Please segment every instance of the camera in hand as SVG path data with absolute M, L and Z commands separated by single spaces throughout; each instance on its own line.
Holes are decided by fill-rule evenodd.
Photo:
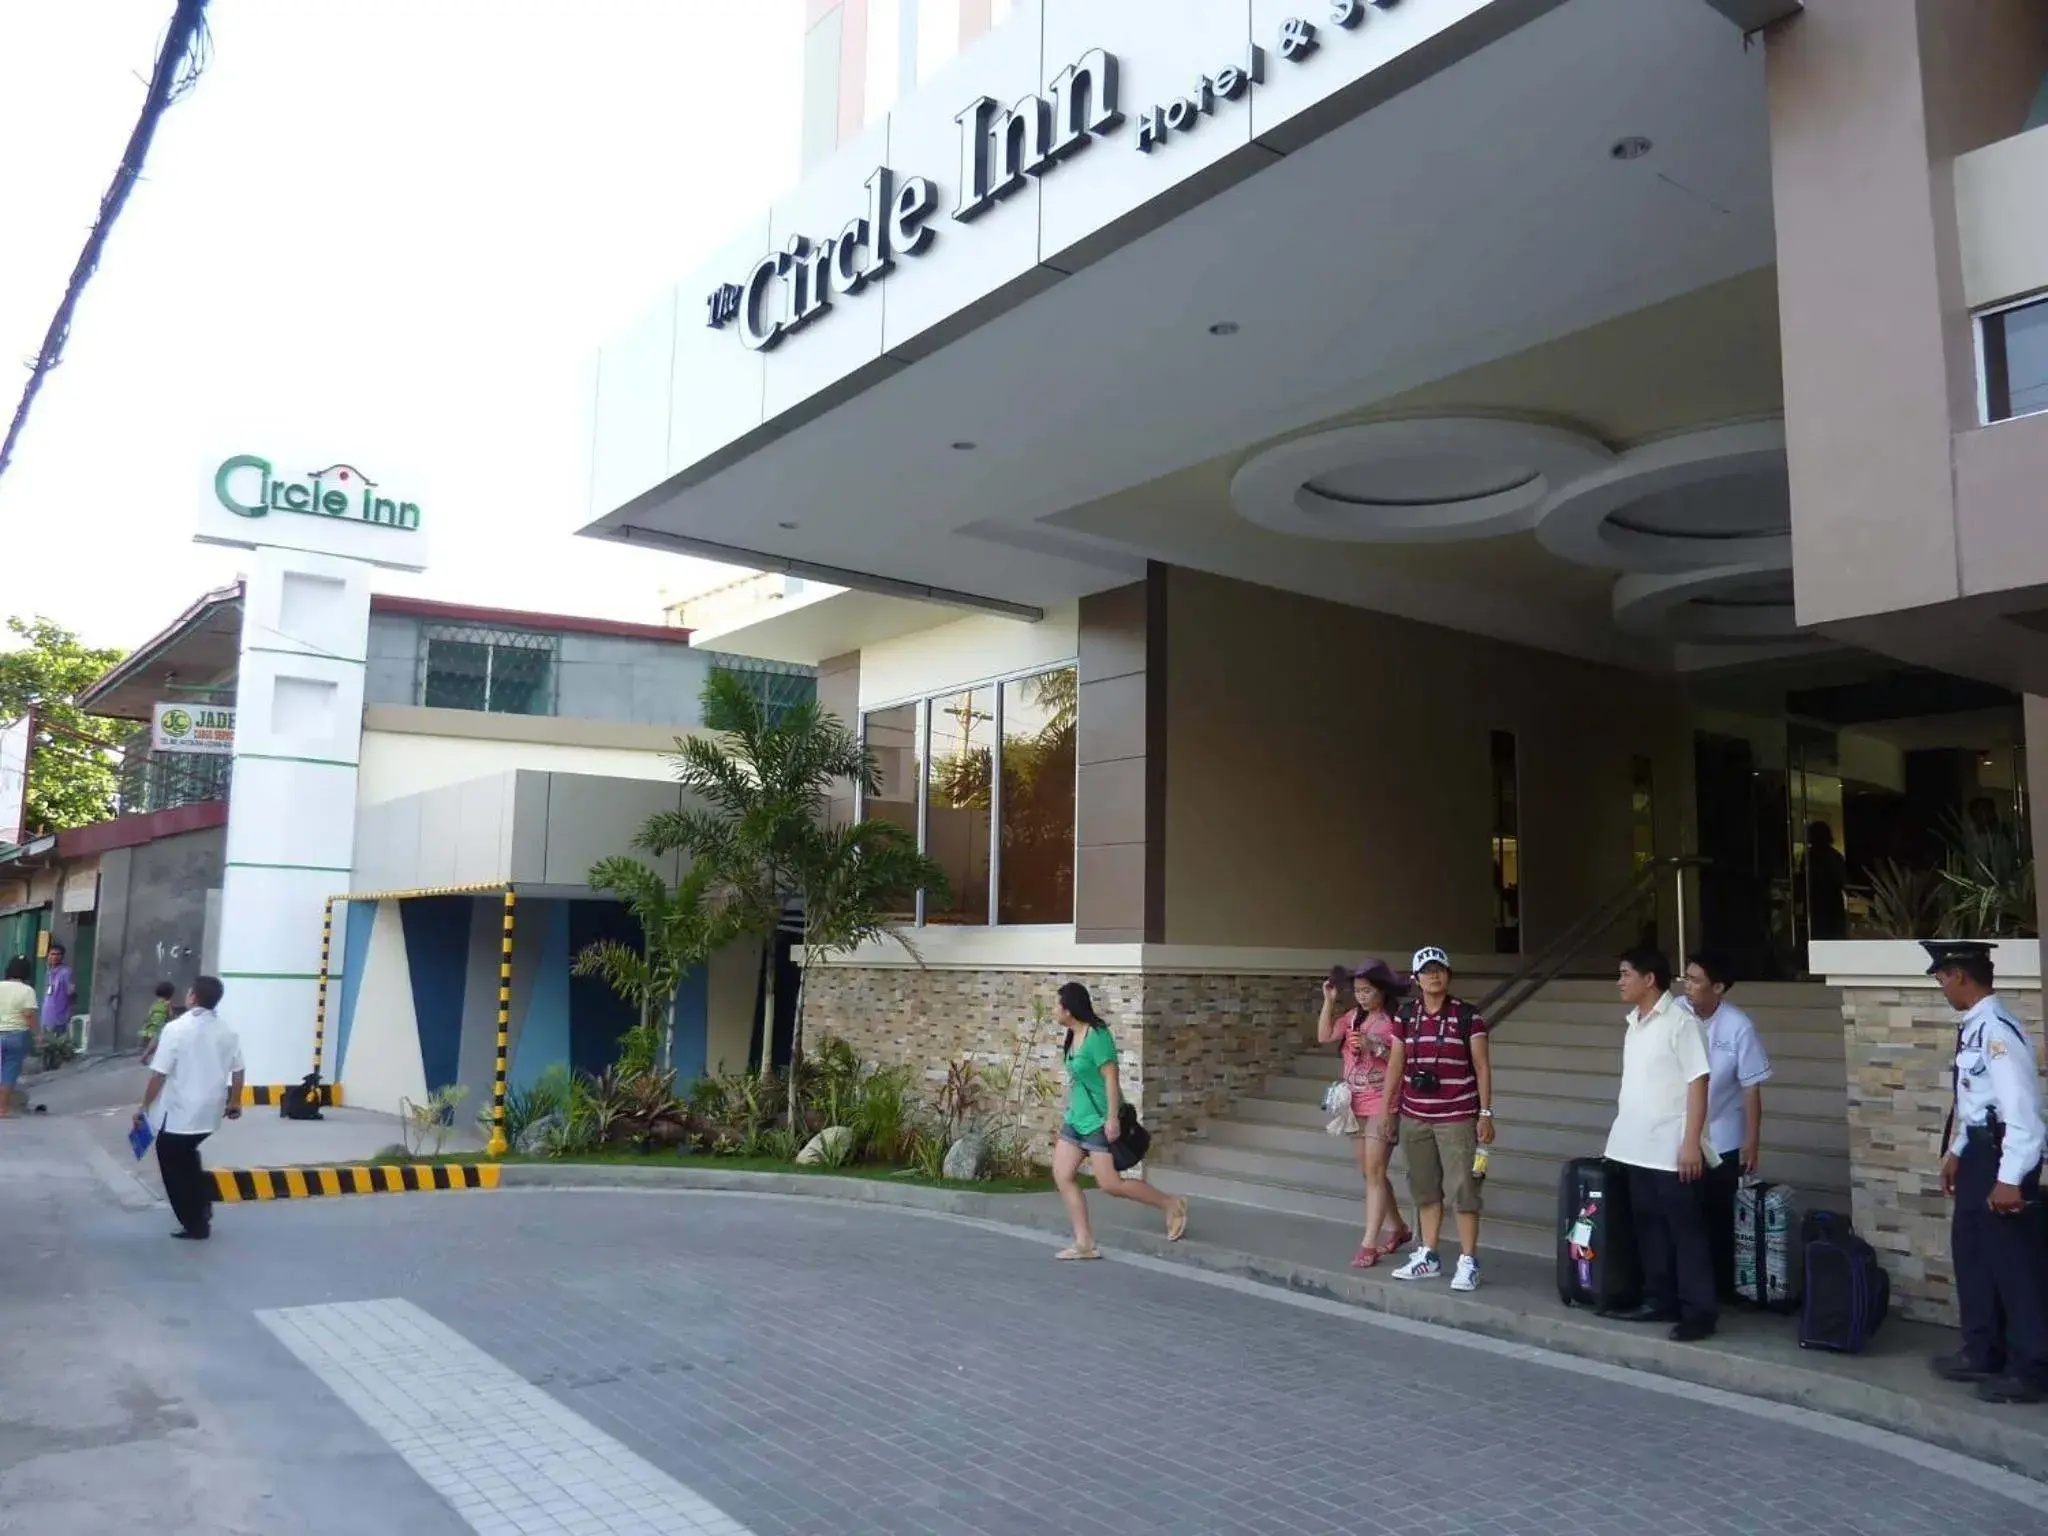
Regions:
M 1440 1077 L 1434 1069 L 1425 1067 L 1416 1067 L 1405 1073 L 1407 1085 L 1421 1093 L 1434 1093 L 1440 1089 Z

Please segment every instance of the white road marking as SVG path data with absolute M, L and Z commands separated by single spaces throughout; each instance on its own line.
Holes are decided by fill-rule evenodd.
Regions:
M 407 1300 L 384 1299 L 258 1311 L 259 1320 L 457 1511 L 480 1536 L 671 1536 L 750 1536 L 746 1528 Z

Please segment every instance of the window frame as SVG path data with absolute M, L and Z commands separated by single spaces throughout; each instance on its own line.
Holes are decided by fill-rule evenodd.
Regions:
M 560 711 L 559 699 L 561 634 L 552 631 L 504 625 L 451 624 L 423 621 L 417 629 L 415 699 L 417 707 L 450 708 L 474 713 L 501 714 L 517 718 L 556 718 Z M 432 674 L 431 647 L 437 641 L 446 644 L 480 645 L 485 651 L 482 707 L 465 710 L 460 705 L 433 705 L 428 703 L 429 680 Z M 500 648 L 546 654 L 546 710 L 537 712 L 516 712 L 491 708 L 496 651 Z M 534 644 L 512 643 L 522 638 L 538 642 Z
M 864 751 L 867 746 L 868 716 L 908 705 L 916 708 L 919 761 L 917 792 L 917 835 L 919 851 L 928 851 L 932 705 L 940 700 L 989 688 L 993 695 L 994 737 L 991 755 L 987 921 L 983 924 L 941 924 L 949 928 L 1004 928 L 1020 931 L 1059 931 L 1075 925 L 1071 915 L 1066 923 L 1006 924 L 998 922 L 1002 852 L 1002 756 L 1005 737 L 1004 696 L 1007 685 L 1056 672 L 1079 669 L 1076 657 L 1012 669 L 964 682 L 932 687 L 913 693 L 860 702 L 858 739 Z M 915 928 L 928 927 L 925 892 L 917 893 Z M 1075 860 L 1078 874 L 1078 794 L 1079 760 L 1076 754 L 1074 795 L 1076 802 Z M 855 797 L 855 818 L 866 819 L 866 790 L 860 786 Z
M 2048 407 L 2016 413 L 2011 409 L 2011 387 L 2003 318 L 2017 311 L 2038 308 L 2048 310 L 2048 288 L 1973 311 L 1971 315 L 1974 345 L 1979 424 L 1990 426 L 2048 413 Z M 2004 414 L 1994 414 L 1994 395 L 2004 398 Z M 2000 365 L 1996 371 L 2003 375 L 1994 386 L 1994 352 Z M 2000 322 L 1994 330 L 1993 321 Z

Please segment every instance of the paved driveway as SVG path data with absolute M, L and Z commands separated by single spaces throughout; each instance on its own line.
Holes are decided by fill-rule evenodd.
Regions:
M 44 1251 L 81 1290 L 119 1299 L 126 1355 L 137 1337 L 173 1341 L 149 1367 L 151 1414 L 127 1438 L 216 1454 L 205 1486 L 232 1493 L 233 1521 L 144 1521 L 150 1530 L 602 1532 L 1360 1532 L 1700 1536 L 2048 1529 L 2048 1497 L 2015 1503 L 2007 1476 L 1861 1429 L 1815 1427 L 1799 1415 L 1448 1334 L 1331 1311 L 1139 1263 L 1054 1264 L 1048 1244 L 957 1222 L 812 1202 L 704 1195 L 500 1193 L 390 1197 L 224 1209 L 213 1244 L 170 1243 L 164 1213 L 81 1207 L 49 1228 Z M 0 1531 L 12 1510 L 42 1533 L 95 1530 L 90 1489 L 58 1504 L 45 1452 L 9 1453 L 0 1432 Z M 9 1490 L 42 1489 L 46 1503 L 14 1503 Z

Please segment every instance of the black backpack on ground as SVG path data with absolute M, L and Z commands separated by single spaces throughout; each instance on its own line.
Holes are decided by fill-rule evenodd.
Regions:
M 1888 1315 L 1890 1282 L 1870 1244 L 1854 1233 L 1848 1219 L 1837 1212 L 1809 1213 L 1802 1226 L 1804 1293 L 1799 1338 L 1800 1347 L 1855 1353 L 1862 1352 Z
M 319 1120 L 324 1118 L 320 1107 L 324 1097 L 318 1072 L 307 1075 L 300 1084 L 288 1086 L 280 1096 L 279 1109 L 281 1118 L 296 1120 Z

